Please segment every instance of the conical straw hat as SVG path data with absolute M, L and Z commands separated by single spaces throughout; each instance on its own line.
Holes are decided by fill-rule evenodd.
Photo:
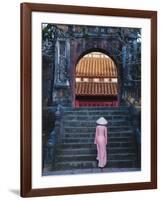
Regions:
M 96 122 L 98 124 L 102 125 L 106 125 L 108 123 L 106 119 L 103 117 L 99 118 Z

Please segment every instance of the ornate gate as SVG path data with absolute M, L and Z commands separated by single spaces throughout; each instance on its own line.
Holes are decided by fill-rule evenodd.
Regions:
M 118 78 L 118 90 L 117 99 L 118 103 L 122 102 L 125 99 L 130 95 L 140 97 L 140 78 L 141 74 L 140 65 L 141 44 L 140 40 L 141 36 L 140 29 L 133 28 L 107 27 L 91 26 L 69 25 L 65 25 L 43 24 L 43 43 L 42 47 L 43 51 L 43 57 L 47 56 L 49 58 L 51 67 L 49 70 L 53 74 L 53 78 L 46 87 L 48 87 L 48 92 L 53 95 L 47 95 L 52 98 L 48 100 L 48 104 L 56 105 L 60 104 L 64 106 L 75 106 L 75 89 L 76 87 L 75 82 L 76 66 L 80 59 L 85 55 L 91 52 L 100 52 L 104 53 L 110 57 L 114 62 L 117 68 Z M 46 68 L 43 69 L 45 72 Z

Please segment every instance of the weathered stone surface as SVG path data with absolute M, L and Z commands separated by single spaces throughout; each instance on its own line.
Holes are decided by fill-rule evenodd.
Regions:
M 71 108 L 74 101 L 75 81 L 75 69 L 77 62 L 86 54 L 95 51 L 104 53 L 111 57 L 117 66 L 119 82 L 119 93 L 118 98 L 121 103 L 125 105 L 128 98 L 132 98 L 140 104 L 141 90 L 141 33 L 140 29 L 132 28 L 83 26 L 73 25 L 65 25 L 43 24 L 42 33 L 42 103 L 43 107 L 42 111 L 43 143 L 47 141 L 49 134 L 53 129 L 55 125 L 55 117 L 53 109 L 48 109 L 48 106 L 57 106 L 58 104 L 64 106 L 64 113 L 66 113 L 66 119 L 64 119 L 64 131 L 63 131 L 65 138 L 62 138 L 66 146 L 58 150 L 60 154 L 64 152 L 64 150 L 70 151 L 72 146 L 72 152 L 80 154 L 85 149 L 88 153 L 90 147 L 94 155 L 94 148 L 91 142 L 94 131 L 94 121 L 100 116 L 104 115 L 109 120 L 110 128 L 109 127 L 111 141 L 109 150 L 110 154 L 119 152 L 123 154 L 126 150 L 130 155 L 136 148 L 128 141 L 135 131 L 136 126 L 140 127 L 137 118 L 131 113 L 129 114 L 126 107 L 119 107 L 115 110 L 112 108 L 108 108 L 108 112 L 99 108 L 97 110 L 90 108 L 86 112 L 86 108 L 78 109 L 75 111 Z M 64 161 L 64 165 L 58 165 L 55 169 L 85 168 L 94 169 L 96 165 L 96 161 L 90 162 L 87 160 L 84 164 L 72 162 L 68 164 Z M 136 161 L 129 159 L 120 159 L 120 163 L 117 159 L 112 161 L 108 166 L 117 168 L 128 167 L 132 168 L 136 166 Z M 80 148 L 82 143 L 84 144 L 87 139 L 86 134 L 89 133 L 89 138 L 88 145 L 83 145 L 83 148 Z M 74 127 L 71 123 L 77 124 Z M 73 142 L 70 142 L 70 137 Z M 76 145 L 78 142 L 80 145 Z
M 75 170 L 80 169 L 91 169 L 97 167 L 96 156 L 96 146 L 94 143 L 95 130 L 96 124 L 94 120 L 89 118 L 94 112 L 98 119 L 102 112 L 109 112 L 111 116 L 116 115 L 114 114 L 119 113 L 119 120 L 111 118 L 109 121 L 108 134 L 107 157 L 108 159 L 107 168 L 136 168 L 138 165 L 137 156 L 136 152 L 137 152 L 135 140 L 135 136 L 131 125 L 130 118 L 128 120 L 121 117 L 129 116 L 129 111 L 127 107 L 110 108 L 104 107 L 103 109 L 95 107 L 87 109 L 81 108 L 77 110 L 77 109 L 64 108 L 63 124 L 64 128 L 64 132 L 61 143 L 57 147 L 57 153 L 54 166 L 51 171 L 75 169 Z M 75 116 L 83 116 L 83 119 L 77 120 L 72 121 L 67 118 L 72 115 Z M 113 126 L 114 121 L 118 122 Z M 128 126 L 124 127 L 127 122 Z
M 141 66 L 140 62 L 141 52 L 141 44 L 140 40 L 141 36 L 140 29 L 133 28 L 107 27 L 86 26 L 70 25 L 61 25 L 43 24 L 42 34 L 43 38 L 42 46 L 43 60 L 43 104 L 48 105 L 56 104 L 60 102 L 62 105 L 67 106 L 71 105 L 74 97 L 75 68 L 78 61 L 82 56 L 90 52 L 94 51 L 98 51 L 106 54 L 111 57 L 114 61 L 118 69 L 119 78 L 120 82 L 120 92 L 119 96 L 120 100 L 125 99 L 131 95 L 138 98 L 140 97 L 140 89 L 141 91 L 140 82 L 135 82 L 140 80 L 141 72 Z M 48 58 L 48 61 L 45 59 Z

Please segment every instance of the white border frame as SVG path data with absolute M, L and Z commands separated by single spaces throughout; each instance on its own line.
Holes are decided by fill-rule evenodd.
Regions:
M 32 188 L 46 188 L 76 186 L 95 185 L 110 184 L 127 183 L 150 182 L 151 162 L 151 157 L 150 159 L 151 151 L 151 143 L 150 139 L 151 121 L 150 113 L 151 103 L 150 101 L 151 91 L 150 92 L 151 86 L 150 77 L 151 73 L 150 69 L 151 65 L 151 53 L 150 51 L 151 47 L 150 43 L 151 23 L 150 19 L 123 17 L 100 16 L 88 15 L 54 13 L 36 12 L 32 12 Z M 41 128 L 42 124 L 41 120 L 42 118 L 41 107 L 42 109 L 41 101 L 42 97 L 41 90 L 41 75 L 42 71 L 41 54 L 41 23 L 68 24 L 88 25 L 101 26 L 126 27 L 138 28 L 142 28 L 142 38 L 141 63 L 142 79 L 141 83 L 142 95 L 141 134 L 142 132 L 141 151 L 142 156 L 141 162 L 142 170 L 138 172 L 102 173 L 92 174 L 66 175 L 42 176 L 42 172 L 41 168 L 42 162 L 41 154 L 42 150 L 42 133 L 41 135 L 42 129 Z

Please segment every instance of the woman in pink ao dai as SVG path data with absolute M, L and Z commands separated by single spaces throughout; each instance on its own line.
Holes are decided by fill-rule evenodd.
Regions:
M 97 125 L 95 135 L 94 145 L 95 143 L 97 146 L 97 158 L 96 158 L 98 161 L 98 167 L 102 168 L 105 167 L 105 166 L 107 162 L 107 157 L 106 146 L 108 141 L 107 134 L 107 128 L 106 126 L 108 122 L 107 121 L 105 118 L 102 117 L 97 120 Z

